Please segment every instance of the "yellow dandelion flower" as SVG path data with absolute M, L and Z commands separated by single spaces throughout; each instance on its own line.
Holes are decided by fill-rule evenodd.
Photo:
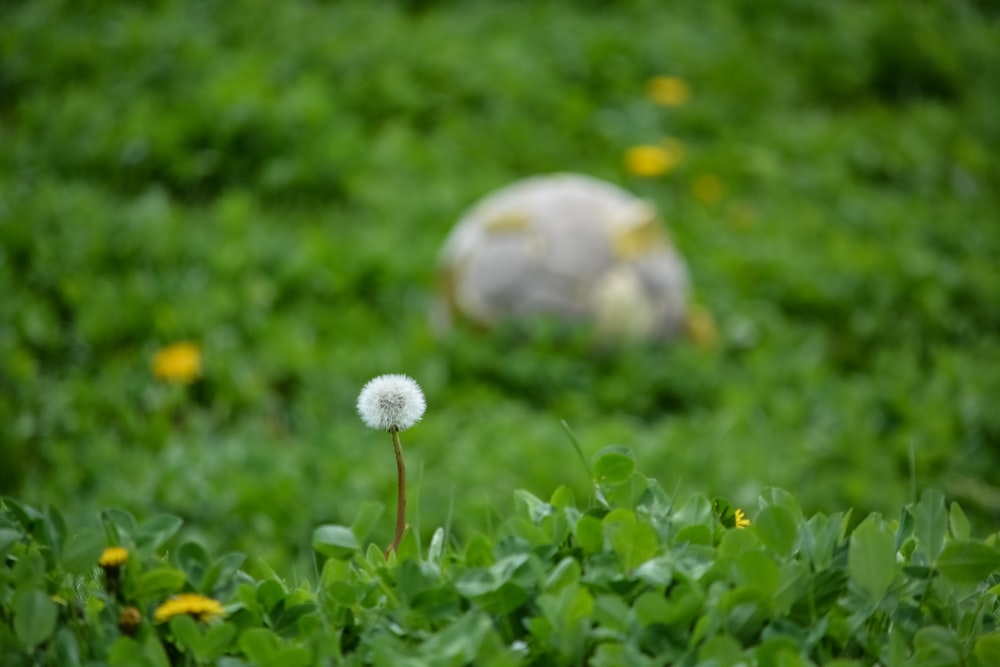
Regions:
M 216 600 L 197 594 L 186 593 L 177 595 L 163 603 L 154 611 L 154 618 L 157 623 L 165 622 L 174 616 L 183 615 L 188 615 L 200 621 L 207 621 L 215 617 L 225 615 L 222 605 Z
M 704 174 L 697 177 L 692 181 L 691 188 L 692 194 L 696 200 L 704 204 L 708 205 L 716 203 L 722 198 L 724 191 L 723 186 L 719 178 L 710 174 Z
M 152 369 L 155 376 L 163 380 L 174 383 L 189 384 L 198 378 L 201 374 L 201 354 L 200 349 L 196 344 L 189 342 L 179 342 L 166 347 L 156 353 L 152 361 Z
M 98 561 L 99 566 L 103 568 L 118 568 L 126 562 L 129 553 L 127 549 L 119 546 L 105 548 Z
M 741 529 L 751 525 L 750 520 L 745 516 L 744 512 L 740 509 L 736 509 L 734 517 L 735 527 Z
M 651 79 L 647 85 L 647 93 L 650 99 L 657 104 L 670 107 L 681 106 L 689 100 L 691 95 L 689 84 L 683 79 L 672 76 L 658 76 Z
M 625 154 L 625 165 L 629 172 L 639 177 L 653 177 L 665 174 L 675 169 L 680 163 L 683 157 L 683 145 L 675 139 L 667 139 L 659 145 L 641 145 L 630 148 Z

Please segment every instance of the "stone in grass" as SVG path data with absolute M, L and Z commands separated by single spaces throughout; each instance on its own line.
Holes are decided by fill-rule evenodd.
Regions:
M 573 324 L 589 324 L 602 336 L 622 339 L 673 339 L 685 330 L 690 278 L 684 261 L 671 242 L 653 206 L 614 185 L 576 173 L 531 177 L 500 189 L 476 203 L 454 227 L 445 242 L 440 258 L 441 294 L 436 313 L 437 323 L 447 330 L 457 318 L 489 329 L 501 322 L 542 316 Z

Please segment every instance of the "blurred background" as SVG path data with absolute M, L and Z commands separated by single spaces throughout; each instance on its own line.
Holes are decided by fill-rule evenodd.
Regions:
M 758 490 L 774 484 L 792 491 L 808 511 L 879 510 L 892 515 L 925 486 L 941 488 L 987 531 L 1000 519 L 1000 8 L 988 0 L 860 1 L 637 0 L 622 2 L 242 2 L 30 0 L 0 3 L 0 492 L 34 504 L 57 504 L 71 521 L 92 521 L 100 507 L 117 504 L 141 515 L 174 512 L 210 547 L 241 549 L 275 566 L 302 561 L 316 523 L 349 523 L 364 501 L 395 502 L 395 470 L 389 437 L 364 428 L 354 409 L 363 382 L 383 372 L 405 372 L 422 384 L 429 406 L 423 421 L 402 437 L 411 480 L 410 521 L 424 536 L 449 520 L 460 536 L 495 526 L 518 487 L 544 496 L 565 482 L 585 498 L 589 481 L 560 422 L 566 420 L 587 455 L 610 443 L 634 449 L 640 469 L 677 497 L 702 491 L 752 508 Z M 450 228 L 477 199 L 513 180 L 561 170 L 607 179 L 655 203 L 693 276 L 693 301 L 712 314 L 718 334 L 713 345 L 638 343 L 615 346 L 459 328 L 442 338 L 430 326 L 439 250 Z M 392 535 L 389 512 L 378 540 Z

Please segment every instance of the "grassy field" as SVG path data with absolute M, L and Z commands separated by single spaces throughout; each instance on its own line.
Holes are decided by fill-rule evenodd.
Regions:
M 448 522 L 460 537 L 488 530 L 510 509 L 515 487 L 543 494 L 563 482 L 584 494 L 589 482 L 561 422 L 566 421 L 588 455 L 611 443 L 629 446 L 646 472 L 679 498 L 698 492 L 749 504 L 766 485 L 787 487 L 807 510 L 896 511 L 929 486 L 961 501 L 979 533 L 994 529 L 1000 512 L 1000 162 L 1000 19 L 990 2 L 703 2 L 459 3 L 83 2 L 37 0 L 0 5 L 0 493 L 35 504 L 55 503 L 73 523 L 115 504 L 143 517 L 165 511 L 186 518 L 189 534 L 214 548 L 239 548 L 276 566 L 307 563 L 313 527 L 323 522 L 349 523 L 365 502 L 393 503 L 396 476 L 388 439 L 365 429 L 353 407 L 363 382 L 383 372 L 404 372 L 419 380 L 428 398 L 428 414 L 402 439 L 413 480 L 411 519 L 424 536 Z M 686 344 L 595 349 L 584 337 L 571 344 L 462 331 L 440 338 L 429 327 L 438 247 L 463 210 L 487 192 L 520 177 L 557 171 L 581 172 L 613 181 L 655 202 L 691 267 L 697 299 L 716 319 L 720 340 L 711 350 Z M 204 373 L 190 386 L 165 383 L 150 371 L 157 350 L 188 340 L 200 350 Z M 684 146 L 681 164 L 658 177 L 636 177 L 622 161 L 627 149 L 670 138 Z M 685 104 L 664 107 L 648 97 L 647 84 L 655 76 L 679 77 L 691 90 Z M 383 543 L 392 532 L 387 520 L 375 530 Z

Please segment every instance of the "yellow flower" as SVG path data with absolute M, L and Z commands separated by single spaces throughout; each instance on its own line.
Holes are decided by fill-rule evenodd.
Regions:
M 713 204 L 719 201 L 723 195 L 723 187 L 721 182 L 716 176 L 709 174 L 703 174 L 694 179 L 691 186 L 691 190 L 694 197 L 700 202 L 704 204 Z
M 206 621 L 218 616 L 225 615 L 222 605 L 216 600 L 197 594 L 186 593 L 178 595 L 166 601 L 155 610 L 154 617 L 157 623 L 165 622 L 174 616 L 183 615 L 188 615 L 200 621 Z
M 647 85 L 647 95 L 657 104 L 670 107 L 684 105 L 690 98 L 690 88 L 687 82 L 680 78 L 672 76 L 658 76 L 651 79 Z
M 683 148 L 680 142 L 674 139 L 667 139 L 660 145 L 643 145 L 630 148 L 625 154 L 625 165 L 629 172 L 640 177 L 653 177 L 665 174 L 676 168 L 683 158 Z
M 117 546 L 104 549 L 98 561 L 99 566 L 103 568 L 118 568 L 126 562 L 129 551 L 125 548 Z
M 196 344 L 189 342 L 179 342 L 166 347 L 156 353 L 152 362 L 152 369 L 155 376 L 166 381 L 185 384 L 191 383 L 201 375 L 201 353 L 199 348 Z
M 736 509 L 734 517 L 735 527 L 741 529 L 751 525 L 750 520 L 745 516 L 744 512 L 740 509 Z

